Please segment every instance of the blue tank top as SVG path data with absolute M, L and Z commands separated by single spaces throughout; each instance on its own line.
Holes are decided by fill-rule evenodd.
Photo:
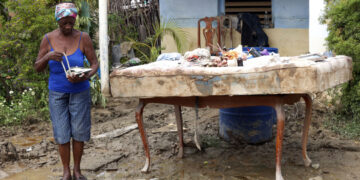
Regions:
M 71 83 L 66 77 L 63 67 L 60 62 L 53 60 L 49 60 L 48 64 L 49 64 L 50 75 L 49 80 L 49 84 L 48 88 L 53 91 L 65 93 L 76 93 L 81 92 L 90 88 L 90 85 L 88 80 L 76 83 Z M 80 44 L 82 33 L 81 31 L 81 33 L 79 43 L 77 50 L 72 54 L 71 55 L 67 55 L 69 61 L 70 67 L 78 66 L 79 67 L 83 67 L 84 65 L 84 55 L 82 51 L 80 49 Z M 68 66 L 65 57 L 63 57 L 63 62 L 66 69 L 67 70 L 68 70 Z M 54 50 L 47 36 L 48 35 L 45 35 L 50 45 L 51 49 L 51 51 L 55 51 Z

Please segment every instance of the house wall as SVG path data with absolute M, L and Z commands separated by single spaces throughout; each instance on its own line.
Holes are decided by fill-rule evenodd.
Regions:
M 180 27 L 197 27 L 197 23 L 199 19 L 203 18 L 206 16 L 211 17 L 220 15 L 219 10 L 220 12 L 219 0 L 159 0 L 160 17 L 166 19 L 173 18 Z
M 325 38 L 328 36 L 327 26 L 323 24 L 320 24 L 319 19 L 319 18 L 323 13 L 325 7 L 325 3 L 324 0 L 312 0 L 314 1 L 310 1 L 310 12 L 309 33 L 309 51 L 312 53 L 322 53 L 326 51 L 327 49 Z
M 278 48 L 281 56 L 293 56 L 303 54 L 309 52 L 309 41 L 308 18 L 305 14 L 309 14 L 309 9 L 308 0 L 273 0 L 273 11 L 275 28 L 270 28 L 264 29 L 265 33 L 268 35 L 270 47 Z M 197 23 L 198 19 L 208 16 L 216 16 L 224 14 L 224 5 L 225 0 L 185 0 L 181 1 L 175 0 L 160 0 L 160 16 L 164 18 L 173 18 L 184 30 L 188 35 L 188 43 L 185 51 L 192 50 L 198 47 L 197 44 Z M 165 36 L 161 44 L 166 48 L 161 52 L 177 52 L 175 44 L 172 38 Z M 233 43 L 234 47 L 241 43 L 241 35 L 235 30 L 233 30 Z M 231 47 L 228 35 L 226 47 Z M 203 44 L 205 41 L 203 35 L 200 40 Z M 278 6 L 274 4 L 279 3 Z M 277 27 L 276 23 L 279 23 Z
M 275 29 L 276 28 L 303 28 L 307 29 L 309 26 L 309 0 L 272 0 L 272 15 Z

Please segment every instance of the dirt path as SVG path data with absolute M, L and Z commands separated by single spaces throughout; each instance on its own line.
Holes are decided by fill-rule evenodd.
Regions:
M 182 160 L 177 159 L 177 136 L 175 122 L 175 114 L 172 106 L 155 104 L 149 104 L 144 111 L 144 121 L 152 154 L 151 171 L 146 174 L 139 173 L 144 161 L 144 153 L 138 130 L 118 131 L 114 134 L 120 137 L 94 138 L 85 146 L 85 152 L 82 163 L 85 175 L 90 179 L 228 179 L 251 180 L 275 180 L 275 138 L 268 142 L 261 145 L 249 145 L 242 143 L 230 144 L 218 137 L 218 109 L 203 109 L 199 111 L 200 118 L 199 131 L 204 151 L 200 152 L 194 147 L 193 136 L 193 126 L 195 111 L 191 108 L 183 108 L 183 114 L 185 133 L 185 156 Z M 318 179 L 335 180 L 360 179 L 360 143 L 352 140 L 343 140 L 323 127 L 322 123 L 326 112 L 324 108 L 315 104 L 313 110 L 312 123 L 309 136 L 309 155 L 313 162 L 313 167 L 304 168 L 301 156 L 301 135 L 304 106 L 303 102 L 293 106 L 286 106 L 286 117 L 283 149 L 282 168 L 284 178 L 292 180 Z M 16 127 L 12 129 L 0 128 L 0 179 L 58 179 L 61 175 L 61 166 L 52 135 L 51 125 L 47 123 L 40 123 L 26 126 L 22 128 Z M 93 122 L 92 137 L 136 124 L 134 118 L 137 99 L 120 98 L 110 100 L 106 109 L 96 107 L 92 111 Z M 277 129 L 273 128 L 273 136 Z M 16 148 L 14 152 L 11 143 Z

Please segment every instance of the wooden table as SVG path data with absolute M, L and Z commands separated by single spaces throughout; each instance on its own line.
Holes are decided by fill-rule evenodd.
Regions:
M 277 116 L 276 157 L 276 180 L 283 180 L 281 172 L 281 155 L 285 116 L 283 106 L 285 104 L 293 104 L 303 98 L 306 104 L 306 113 L 304 121 L 302 140 L 302 156 L 306 167 L 312 163 L 307 154 L 307 139 L 311 118 L 312 100 L 309 93 L 320 92 L 337 85 L 345 82 L 351 79 L 352 67 L 352 59 L 343 55 L 317 63 L 307 60 L 306 62 L 295 58 L 289 63 L 272 65 L 271 63 L 264 67 L 223 69 L 225 68 L 212 69 L 200 68 L 184 68 L 171 63 L 167 66 L 147 65 L 115 71 L 111 74 L 110 79 L 112 95 L 116 97 L 139 97 L 139 103 L 136 110 L 136 119 L 145 151 L 146 159 L 142 172 L 147 172 L 150 167 L 150 152 L 145 129 L 143 122 L 143 111 L 146 104 L 155 103 L 174 105 L 179 139 L 179 157 L 183 157 L 183 124 L 181 112 L 181 106 L 194 107 L 227 108 L 231 107 L 252 106 L 270 106 L 275 109 Z

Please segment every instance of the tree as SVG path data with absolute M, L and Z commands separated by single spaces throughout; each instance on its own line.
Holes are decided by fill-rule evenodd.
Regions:
M 346 84 L 343 90 L 341 101 L 342 103 L 341 114 L 346 117 L 351 117 L 344 119 L 352 120 L 360 122 L 360 51 L 360 0 L 326 0 L 327 4 L 324 16 L 321 19 L 324 24 L 326 23 L 328 26 L 329 35 L 326 40 L 330 49 L 336 52 L 336 54 L 343 54 L 352 57 L 353 61 L 353 80 Z
M 5 6 L 5 2 L 6 4 L 7 0 L 0 0 L 0 16 L 2 16 L 5 18 L 3 19 L 10 20 L 10 16 L 9 15 L 6 7 Z

